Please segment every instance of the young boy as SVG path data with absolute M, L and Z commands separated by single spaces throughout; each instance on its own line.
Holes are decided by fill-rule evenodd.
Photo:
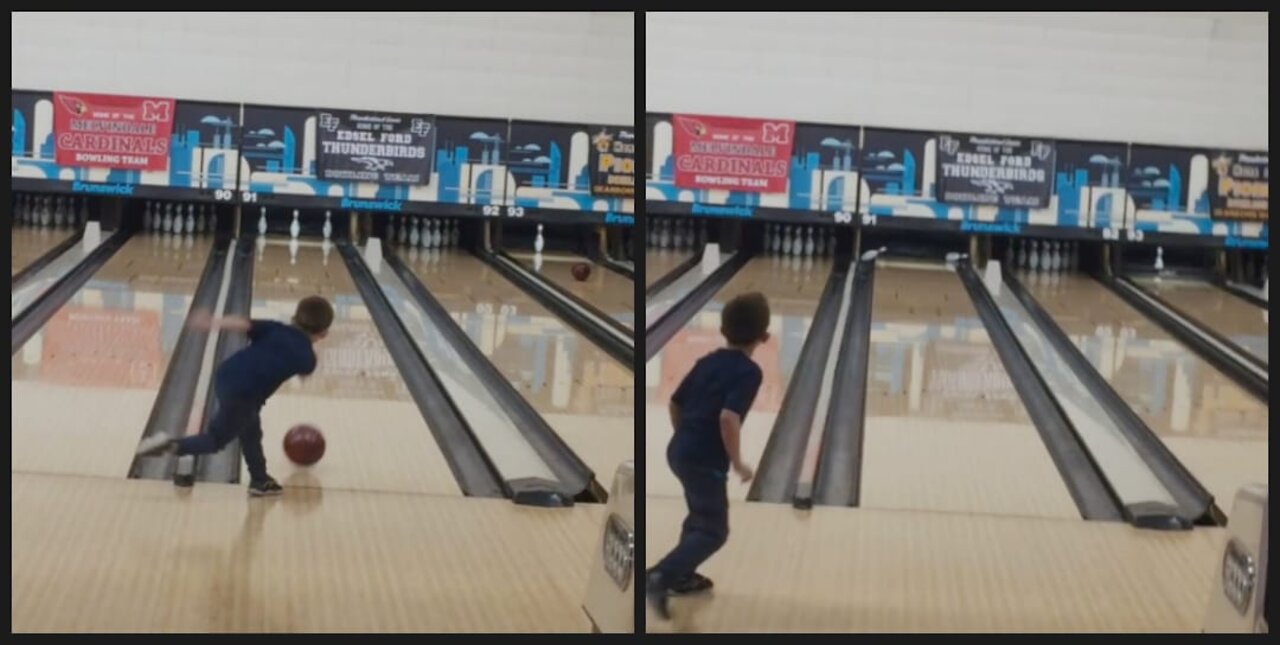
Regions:
M 176 439 L 165 433 L 158 433 L 140 442 L 138 454 L 144 456 L 161 454 L 173 448 L 178 456 L 216 453 L 237 436 L 250 475 L 249 494 L 253 496 L 279 495 L 283 488 L 267 474 L 262 444 L 263 436 L 259 414 L 267 399 L 286 381 L 296 375 L 307 376 L 314 372 L 317 361 L 313 345 L 325 337 L 334 317 L 334 311 L 327 299 L 312 295 L 299 302 L 291 325 L 270 321 L 231 316 L 213 319 L 206 314 L 193 317 L 192 326 L 208 329 L 218 326 L 227 330 L 247 333 L 250 344 L 230 357 L 216 369 L 214 383 L 218 406 L 207 432 Z
M 739 448 L 741 426 L 761 384 L 762 370 L 750 358 L 756 348 L 768 340 L 769 304 L 761 293 L 746 293 L 731 299 L 722 311 L 722 333 L 728 345 L 701 358 L 683 380 L 668 405 L 675 432 L 667 451 L 668 462 L 683 488 L 689 510 L 677 546 L 646 574 L 646 597 L 660 618 L 669 618 L 667 603 L 669 596 L 705 591 L 712 587 L 711 580 L 697 573 L 696 569 L 725 544 L 728 534 L 727 474 L 730 466 L 743 482 L 750 481 L 755 473 L 742 461 Z

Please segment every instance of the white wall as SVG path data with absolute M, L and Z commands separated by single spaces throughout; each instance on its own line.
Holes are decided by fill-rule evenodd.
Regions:
M 1267 149 L 1268 137 L 1268 19 L 1265 13 L 1063 13 L 984 13 L 706 14 L 650 12 L 645 15 L 645 100 L 648 111 L 791 118 L 795 120 L 926 129 L 947 129 L 1157 143 Z
M 12 84 L 13 88 L 135 94 L 315 107 L 345 107 L 474 116 L 624 124 L 634 123 L 634 15 L 628 12 L 439 14 L 431 13 L 32 13 L 14 12 L 12 16 Z

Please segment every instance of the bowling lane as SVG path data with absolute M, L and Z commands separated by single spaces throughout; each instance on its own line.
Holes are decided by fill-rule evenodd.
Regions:
M 881 261 L 875 273 L 867 391 L 861 503 L 863 507 L 1073 518 L 1081 515 L 1021 401 L 959 276 L 940 265 Z
M 12 239 L 11 254 L 11 276 L 16 274 L 58 245 L 75 234 L 75 229 L 58 229 L 41 227 L 21 226 L 14 226 L 11 230 Z
M 1251 304 L 1215 285 L 1201 281 L 1183 280 L 1164 278 L 1158 281 L 1152 278 L 1135 278 L 1135 282 L 1200 323 L 1229 339 L 1265 364 L 1268 364 L 1269 334 L 1268 309 Z
M 477 257 L 463 251 L 410 249 L 401 250 L 401 258 L 487 357 L 555 431 L 593 471 L 601 482 L 607 482 L 621 462 L 634 458 L 634 378 L 632 373 Z
M 511 256 L 531 271 L 535 272 L 596 308 L 629 328 L 634 329 L 635 312 L 634 291 L 634 281 L 588 259 L 577 255 L 543 253 L 541 268 L 535 268 L 534 254 L 507 252 Z M 571 267 L 580 262 L 591 266 L 591 273 L 586 281 L 578 281 L 571 275 Z
M 752 358 L 763 370 L 762 385 L 742 430 L 740 445 L 742 458 L 753 466 L 758 466 L 830 273 L 833 262 L 825 259 L 804 259 L 782 256 L 764 256 L 751 260 L 645 365 L 646 397 L 646 492 L 653 496 L 681 496 L 681 488 L 667 465 L 666 449 L 673 432 L 667 406 L 673 392 L 698 359 L 725 344 L 720 332 L 720 313 L 729 299 L 744 292 L 760 291 L 768 297 L 771 305 L 770 340 L 756 351 Z M 731 499 L 745 500 L 750 485 L 729 476 L 729 494 Z
M 664 249 L 647 249 L 645 257 L 645 282 L 646 288 L 667 275 L 678 266 L 687 261 L 694 254 L 688 250 Z
M 286 486 L 296 486 L 456 495 L 462 494 L 433 435 L 411 396 L 337 249 L 310 242 L 299 245 L 294 258 L 288 244 L 277 238 L 259 247 L 254 273 L 252 317 L 289 322 L 299 300 L 310 295 L 323 295 L 334 304 L 336 316 L 328 337 L 316 344 L 318 366 L 313 376 L 284 383 L 263 409 L 264 446 L 270 474 Z M 297 467 L 284 456 L 282 444 L 285 432 L 296 423 L 314 423 L 326 437 L 327 449 L 322 461 L 311 467 Z M 242 463 L 241 481 L 248 478 Z
M 121 477 L 126 476 L 175 347 L 212 245 L 212 239 L 137 234 L 103 265 L 91 279 L 12 357 L 12 470 L 17 471 Z
M 1224 512 L 1229 512 L 1237 490 L 1248 482 L 1268 482 L 1268 408 L 1097 281 L 1083 276 L 1066 275 L 1056 284 L 1027 284 L 1028 289 L 1115 390 L 1217 499 Z

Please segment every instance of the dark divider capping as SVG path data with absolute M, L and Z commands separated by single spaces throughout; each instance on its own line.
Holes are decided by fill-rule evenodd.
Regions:
M 246 237 L 239 238 L 231 259 L 233 265 L 225 306 L 224 315 L 250 316 L 255 265 L 252 239 Z M 201 481 L 228 483 L 239 483 L 241 471 L 240 462 L 241 454 L 238 439 L 234 439 L 217 453 L 196 457 L 195 477 Z M 219 365 L 233 354 L 248 345 L 247 335 L 240 333 L 225 332 L 220 334 L 215 353 L 215 365 Z M 208 432 L 217 405 L 214 381 L 210 379 L 204 410 L 202 432 Z

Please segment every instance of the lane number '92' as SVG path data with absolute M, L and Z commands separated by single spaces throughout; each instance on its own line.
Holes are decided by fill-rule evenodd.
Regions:
M 524 208 L 517 206 L 510 206 L 505 209 L 505 213 L 501 206 L 493 205 L 484 205 L 482 209 L 483 216 L 488 217 L 500 217 L 504 215 L 514 218 L 520 218 L 524 217 Z

